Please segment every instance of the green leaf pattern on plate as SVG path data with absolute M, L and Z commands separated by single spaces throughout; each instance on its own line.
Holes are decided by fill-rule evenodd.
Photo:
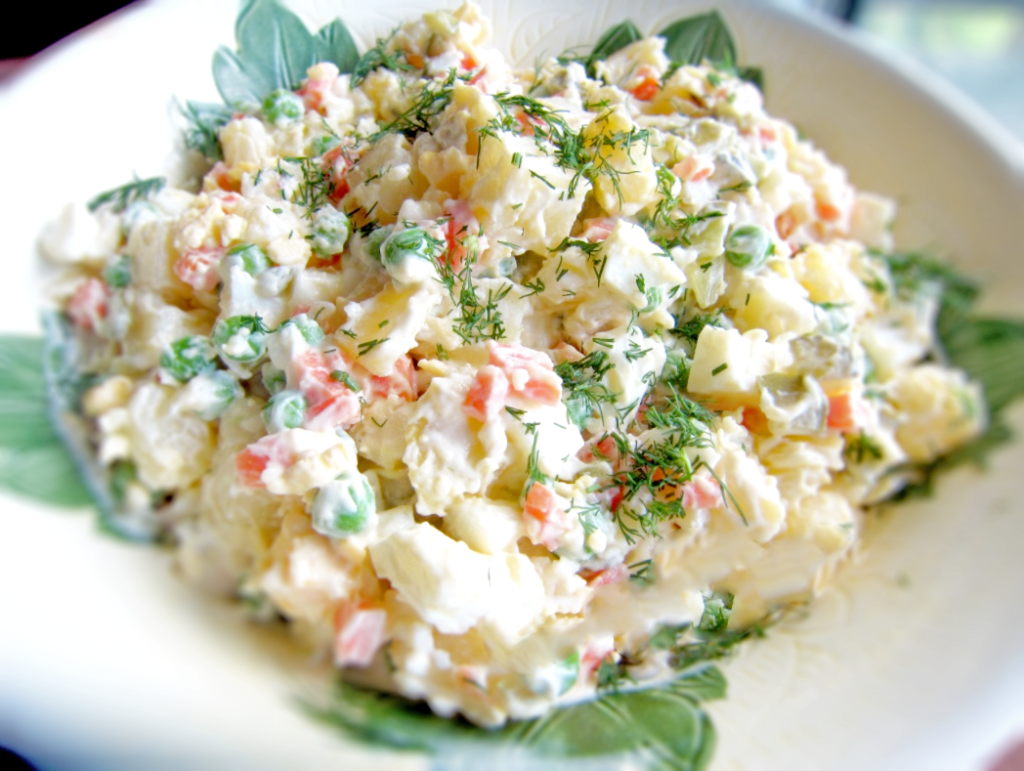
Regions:
M 91 497 L 80 479 L 75 465 L 53 427 L 48 412 L 43 364 L 43 345 L 41 339 L 21 336 L 1 336 L 0 341 L 0 486 L 21 496 L 53 505 L 75 507 L 89 505 Z
M 237 53 L 221 46 L 213 57 L 213 75 L 218 89 L 227 104 L 239 107 L 254 107 L 260 105 L 266 96 L 277 89 L 293 90 L 299 87 L 309 67 L 317 62 L 330 61 L 337 65 L 341 72 L 350 72 L 359 58 L 356 46 L 343 22 L 336 20 L 319 31 L 315 36 L 309 33 L 305 25 L 296 15 L 274 0 L 248 0 L 243 6 L 236 23 Z
M 709 763 L 715 742 L 713 726 L 698 702 L 725 696 L 725 680 L 718 668 L 703 663 L 687 670 L 675 681 L 654 689 L 606 693 L 597 700 L 563 708 L 538 719 L 514 723 L 494 732 L 431 714 L 426 705 L 341 683 L 325 705 L 302 704 L 307 712 L 364 742 L 431 753 L 436 771 L 487 767 L 491 769 L 620 768 L 626 758 L 651 771 L 701 769 Z M 46 318 L 47 341 L 21 336 L 0 336 L 0 488 L 53 505 L 82 506 L 90 501 L 89 489 L 101 512 L 101 524 L 118 535 L 136 538 L 149 536 L 147 523 L 126 520 L 116 509 L 110 493 L 110 474 L 90 458 L 86 420 L 76 414 L 82 392 L 96 380 L 78 374 L 74 334 L 63 317 L 52 315 Z M 256 109 L 272 90 L 298 88 L 309 65 L 325 60 L 334 62 L 342 72 L 352 72 L 360 57 L 346 26 L 338 19 L 311 36 L 300 19 L 274 0 L 246 0 L 236 24 L 237 53 L 221 47 L 213 57 L 213 75 L 227 105 Z M 984 384 L 993 418 L 987 435 L 940 464 L 974 460 L 1010 436 L 998 413 L 1024 391 L 1024 323 L 969 316 L 969 307 L 977 292 L 947 269 L 925 259 L 896 257 L 897 271 L 915 271 L 940 284 L 944 300 L 938 330 L 948 358 Z M 672 23 L 659 34 L 666 38 L 666 53 L 676 65 L 709 62 L 725 69 L 735 69 L 736 47 L 721 16 L 714 11 Z M 192 146 L 214 160 L 219 154 L 215 133 L 227 116 L 224 108 L 189 103 L 185 112 L 194 125 Z M 641 37 L 635 25 L 627 20 L 605 32 L 589 56 L 577 59 L 589 66 Z M 741 76 L 759 82 L 760 73 L 750 68 L 737 71 Z M 89 488 L 83 483 L 78 470 L 84 469 Z
M 310 714 L 367 744 L 425 752 L 434 756 L 433 771 L 479 768 L 481 763 L 501 771 L 545 769 L 620 769 L 627 760 L 651 771 L 703 769 L 713 754 L 716 733 L 698 701 L 725 697 L 725 679 L 716 667 L 704 665 L 690 670 L 659 688 L 607 693 L 596 700 L 559 709 L 537 719 L 513 723 L 491 732 L 462 721 L 436 717 L 422 704 L 340 682 L 326 705 L 303 704 Z

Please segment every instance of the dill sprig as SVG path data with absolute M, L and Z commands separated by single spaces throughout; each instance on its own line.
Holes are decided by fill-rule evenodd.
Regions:
M 183 141 L 186 148 L 199 152 L 210 161 L 214 162 L 222 159 L 222 150 L 219 139 L 219 129 L 228 123 L 232 115 L 232 110 L 224 105 L 187 101 L 184 106 L 178 105 L 179 112 L 189 122 L 183 132 Z
M 87 207 L 90 212 L 94 212 L 104 206 L 108 206 L 116 213 L 122 213 L 132 204 L 147 199 L 161 190 L 167 182 L 163 176 L 144 179 L 139 179 L 108 191 L 101 193 L 93 198 L 87 203 Z
M 670 329 L 671 334 L 681 339 L 688 347 L 690 354 L 694 351 L 700 334 L 706 326 L 721 327 L 721 309 L 708 314 L 698 314 L 686 321 Z
M 429 131 L 431 127 L 431 121 L 447 107 L 451 100 L 455 82 L 458 78 L 457 71 L 452 68 L 444 80 L 433 80 L 426 83 L 416 98 L 411 107 L 370 137 L 370 142 L 375 142 L 387 134 L 402 133 L 411 139 L 419 133 Z
M 586 255 L 595 275 L 598 287 L 600 287 L 602 276 L 607 263 L 607 255 L 601 255 L 602 242 L 592 242 L 581 239 L 572 239 L 566 236 L 558 245 L 548 251 L 553 254 L 563 252 L 572 247 L 578 248 Z M 558 275 L 559 280 L 564 271 Z
M 298 184 L 291 200 L 304 208 L 306 218 L 311 220 L 315 212 L 329 202 L 329 195 L 332 189 L 331 176 L 329 172 L 318 164 L 311 158 L 305 157 L 283 157 L 284 162 L 297 165 L 302 178 Z M 278 173 L 284 176 L 293 176 L 285 170 L 278 163 Z
M 878 460 L 884 457 L 884 453 L 881 447 L 876 440 L 862 432 L 857 436 L 848 438 L 844 452 L 844 456 L 854 461 L 859 464 L 865 462 L 865 460 Z
M 359 343 L 358 343 L 357 348 L 358 350 L 357 357 L 362 357 L 380 345 L 387 342 L 391 338 L 375 339 Z
M 516 116 L 525 116 L 535 141 L 544 154 L 552 156 L 557 166 L 574 174 L 567 187 L 566 195 L 570 198 L 574 197 L 581 181 L 585 179 L 592 183 L 603 174 L 611 179 L 620 201 L 624 199 L 618 179 L 622 173 L 610 163 L 610 153 L 617 149 L 624 149 L 630 157 L 634 145 L 643 144 L 645 151 L 651 137 L 649 130 L 633 126 L 630 130 L 610 133 L 598 133 L 588 137 L 586 127 L 574 131 L 557 110 L 534 98 L 505 92 L 493 97 L 501 111 L 500 115 L 478 130 L 482 141 L 488 137 L 497 137 L 500 132 L 523 134 L 528 129 Z M 592 123 L 605 121 L 610 113 L 606 112 L 597 117 Z M 542 176 L 530 171 L 534 176 L 551 186 Z
M 603 404 L 614 403 L 617 397 L 602 381 L 605 375 L 612 367 L 608 354 L 604 351 L 594 351 L 576 362 L 567 361 L 555 366 L 554 371 L 562 379 L 563 398 L 569 418 L 580 428 L 584 428 L 595 414 L 603 416 Z
M 431 257 L 438 274 L 438 280 L 446 290 L 458 314 L 453 322 L 453 331 L 467 344 L 489 340 L 501 341 L 507 333 L 498 305 L 511 291 L 515 285 L 507 282 L 499 290 L 489 289 L 485 299 L 481 297 L 473 275 L 473 269 L 478 260 L 476 238 L 464 230 L 447 244 L 439 239 L 432 239 L 434 247 L 431 251 Z M 456 272 L 454 266 L 456 259 L 455 252 L 461 248 L 465 252 L 462 268 Z
M 706 407 L 683 396 L 670 387 L 666 396 L 648 404 L 642 418 L 634 418 L 634 425 L 641 420 L 649 428 L 661 429 L 660 437 L 634 446 L 628 432 L 618 431 L 610 434 L 620 455 L 622 468 L 613 475 L 608 487 L 621 489 L 621 500 L 612 513 L 628 543 L 632 543 L 641 535 L 656 536 L 661 522 L 686 515 L 679 492 L 679 486 L 692 479 L 695 473 L 706 464 L 700 459 L 691 461 L 687 449 L 711 447 L 710 428 L 715 416 Z M 640 501 L 640 510 L 623 506 L 634 500 Z
M 354 88 L 360 85 L 371 72 L 379 68 L 383 68 L 396 72 L 409 72 L 416 69 L 405 60 L 405 51 L 391 52 L 388 49 L 399 28 L 395 28 L 386 39 L 382 38 L 377 38 L 375 46 L 367 50 L 360 58 L 353 69 L 351 77 L 351 87 Z
M 689 247 L 691 245 L 690 230 L 696 225 L 707 220 L 723 216 L 723 212 L 715 210 L 692 214 L 686 212 L 680 196 L 673 193 L 673 189 L 678 179 L 666 166 L 658 164 L 656 168 L 657 190 L 659 197 L 653 215 L 640 217 L 641 224 L 647 232 L 652 241 L 666 251 L 675 246 Z
M 488 289 L 486 300 L 481 300 L 473 279 L 471 267 L 468 263 L 460 274 L 460 287 L 456 303 L 460 313 L 453 326 L 453 330 L 466 344 L 486 340 L 503 340 L 506 334 L 502 318 L 498 308 L 498 303 L 507 296 L 514 286 L 509 282 L 497 291 Z

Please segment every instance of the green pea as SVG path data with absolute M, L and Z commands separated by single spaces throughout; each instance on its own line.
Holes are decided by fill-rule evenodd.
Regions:
M 725 243 L 725 254 L 729 262 L 736 267 L 755 270 L 764 264 L 771 252 L 772 245 L 768 232 L 762 227 L 755 225 L 742 225 L 732 229 Z
M 371 526 L 376 514 L 375 496 L 366 477 L 358 472 L 346 472 L 319 488 L 312 506 L 311 517 L 314 530 L 329 537 L 342 538 L 361 532 Z
M 312 156 L 317 157 L 322 156 L 339 145 L 341 140 L 338 136 L 328 135 L 329 136 L 317 137 L 312 142 Z
M 351 225 L 347 216 L 330 205 L 325 205 L 314 213 L 312 221 L 312 232 L 309 238 L 310 245 L 314 253 L 321 257 L 329 257 L 342 252 L 351 232 Z
M 579 672 L 580 660 L 580 655 L 577 650 L 559 664 L 558 681 L 557 688 L 558 695 L 562 695 L 571 689 L 577 681 Z
M 286 376 L 284 372 L 276 367 L 269 361 L 262 366 L 261 373 L 264 386 L 270 394 L 276 394 L 285 388 L 286 382 Z
M 272 433 L 286 429 L 301 427 L 308 404 L 301 392 L 294 390 L 283 390 L 273 396 L 262 411 L 262 416 L 268 432 Z
M 103 271 L 103 280 L 110 288 L 124 288 L 130 283 L 131 277 L 131 266 L 132 260 L 129 255 L 118 255 L 108 262 Z
M 161 355 L 160 362 L 161 367 L 180 382 L 186 382 L 201 373 L 213 368 L 216 357 L 216 353 L 207 338 L 202 336 L 187 336 L 174 341 L 166 351 Z
M 421 284 L 429 281 L 436 277 L 435 260 L 442 253 L 444 242 L 431 236 L 423 228 L 413 227 L 392 233 L 381 245 L 382 263 L 394 282 L 407 285 Z
M 135 464 L 130 461 L 119 460 L 114 463 L 111 468 L 110 481 L 110 489 L 111 495 L 116 503 L 123 504 L 126 496 L 128 486 L 137 480 L 138 476 Z
M 382 261 L 381 252 L 381 247 L 384 242 L 392 233 L 394 229 L 391 225 L 375 229 L 367 236 L 366 245 L 366 250 L 368 254 L 379 262 Z
M 215 324 L 213 332 L 213 341 L 221 355 L 227 359 L 242 362 L 255 361 L 265 353 L 265 338 L 266 330 L 259 316 L 240 316 L 220 320 Z
M 424 229 L 417 227 L 412 227 L 392 233 L 381 245 L 380 250 L 382 261 L 386 266 L 397 266 L 407 258 L 414 257 L 429 261 L 440 252 L 441 241 L 430 236 Z
M 200 375 L 197 379 L 202 381 L 207 390 L 208 402 L 204 408 L 197 410 L 198 416 L 204 420 L 210 421 L 220 418 L 232 403 L 243 395 L 243 390 L 240 384 L 230 373 L 223 370 L 214 370 Z
M 324 339 L 324 332 L 317 322 L 306 314 L 301 314 L 287 320 L 281 325 L 280 330 L 293 325 L 298 330 L 309 345 L 316 345 Z
M 503 277 L 508 277 L 512 275 L 516 269 L 517 265 L 517 260 L 513 257 L 508 257 L 500 261 L 498 268 L 498 273 Z
M 238 265 L 250 275 L 254 275 L 270 267 L 270 262 L 265 252 L 259 247 L 254 244 L 240 244 L 229 249 L 225 256 L 228 266 Z
M 279 89 L 272 92 L 264 99 L 263 106 L 264 115 L 268 121 L 279 126 L 294 122 L 302 118 L 305 113 L 305 107 L 301 98 L 291 91 L 284 89 Z

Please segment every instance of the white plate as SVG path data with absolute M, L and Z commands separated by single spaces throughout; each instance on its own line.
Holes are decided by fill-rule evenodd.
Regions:
M 967 469 L 944 479 L 934 501 L 901 507 L 882 518 L 862 558 L 842 568 L 837 583 L 803 619 L 787 623 L 725 665 L 732 695 L 709 706 L 720 734 L 714 769 L 977 769 L 1011 730 L 1024 726 L 1024 559 L 1024 506 L 1014 477 L 1024 465 L 1021 442 L 997 454 L 987 476 Z M 172 574 L 166 554 L 101 537 L 88 515 L 63 513 L 4 498 L 0 507 L 0 743 L 27 754 L 45 768 L 230 768 L 425 767 L 425 760 L 406 755 L 372 756 L 311 722 L 295 708 L 295 683 L 279 640 L 247 630 L 229 609 L 198 597 Z M 1024 270 L 1019 254 L 1024 211 L 1024 152 L 960 95 L 906 63 L 890 61 L 853 35 L 772 9 L 721 3 L 745 62 L 764 66 L 770 110 L 794 123 L 846 167 L 857 186 L 894 196 L 902 205 L 897 235 L 902 247 L 928 247 L 990 283 L 987 307 L 1019 312 Z M 33 241 L 42 224 L 70 198 L 83 199 L 132 177 L 162 173 L 173 139 L 170 97 L 216 100 L 209 60 L 217 44 L 232 44 L 235 0 L 148 0 L 53 48 L 0 94 L 3 137 L 0 206 L 6 277 L 0 284 L 0 330 L 32 331 L 37 327 L 32 282 Z M 494 21 L 498 45 L 521 63 L 596 39 L 607 26 L 628 16 L 648 32 L 711 3 L 610 0 L 596 4 L 487 1 L 483 9 Z M 377 0 L 343 12 L 363 47 L 425 2 Z M 318 27 L 338 10 L 322 0 L 296 0 L 291 5 Z M 1024 410 L 1016 410 L 1016 424 L 1024 431 Z

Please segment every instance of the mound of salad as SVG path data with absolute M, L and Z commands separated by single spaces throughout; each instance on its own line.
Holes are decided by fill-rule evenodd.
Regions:
M 937 294 L 898 287 L 890 252 L 893 202 L 853 188 L 844 172 L 787 122 L 766 114 L 755 73 L 723 61 L 681 59 L 670 36 L 641 37 L 631 24 L 613 29 L 587 54 L 572 52 L 517 71 L 489 44 L 490 24 L 468 3 L 406 22 L 356 61 L 311 61 L 294 83 L 263 92 L 241 76 L 255 51 L 219 52 L 214 67 L 230 108 L 188 104 L 189 146 L 208 158 L 197 187 L 141 179 L 66 211 L 40 241 L 45 256 L 59 267 L 51 332 L 64 340 L 55 377 L 68 435 L 85 449 L 112 528 L 172 543 L 182 574 L 199 585 L 246 600 L 257 617 L 282 617 L 305 645 L 368 682 L 489 728 L 590 698 L 607 685 L 661 683 L 689 664 L 712 632 L 744 633 L 783 608 L 812 599 L 857 546 L 865 509 L 899 492 L 911 472 L 978 436 L 986 425 L 980 386 L 934 356 Z M 316 45 L 329 52 L 339 39 L 321 33 Z

